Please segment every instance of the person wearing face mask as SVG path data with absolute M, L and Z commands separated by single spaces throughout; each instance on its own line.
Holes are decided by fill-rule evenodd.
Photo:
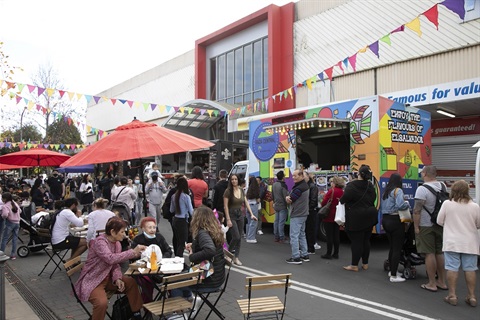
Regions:
M 131 247 L 133 249 L 139 245 L 147 246 L 152 245 L 158 245 L 162 253 L 162 258 L 171 258 L 173 254 L 172 250 L 165 239 L 160 233 L 156 232 L 157 226 L 154 217 L 146 217 L 141 219 L 140 225 L 142 232 L 135 237 L 132 242 Z M 139 284 L 142 288 L 142 296 L 144 303 L 147 303 L 153 301 L 153 294 L 154 286 L 152 281 L 156 279 L 149 277 L 140 277 L 137 279 Z
M 70 235 L 70 223 L 77 227 L 81 227 L 85 224 L 81 217 L 82 213 L 78 208 L 78 200 L 75 198 L 69 198 L 63 202 L 64 209 L 57 214 L 56 220 L 54 226 L 53 226 L 51 242 L 54 249 L 71 249 L 71 255 L 70 259 L 77 257 L 84 253 L 88 249 L 86 238 L 77 237 Z M 57 203 L 54 205 L 57 207 Z
M 155 218 L 157 223 L 159 223 L 161 215 L 161 211 L 163 199 L 163 194 L 168 192 L 168 190 L 163 182 L 159 177 L 158 173 L 154 171 L 151 176 L 152 180 L 147 183 L 145 189 L 146 194 L 149 205 L 149 216 Z
M 141 183 L 139 175 L 136 175 L 134 179 L 133 188 L 134 191 L 137 196 L 137 198 L 135 201 L 134 209 L 135 213 L 135 224 L 138 225 L 142 216 L 143 212 L 143 186 Z
M 62 200 L 65 195 L 65 187 L 64 180 L 59 174 L 57 170 L 54 170 L 52 176 L 48 178 L 47 183 L 49 187 L 54 200 Z

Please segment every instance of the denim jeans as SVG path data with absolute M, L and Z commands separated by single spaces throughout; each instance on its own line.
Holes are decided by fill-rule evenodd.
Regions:
M 247 220 L 246 235 L 246 239 L 249 240 L 255 240 L 256 236 L 257 227 L 258 221 L 253 220 L 248 212 L 246 214 Z M 250 205 L 253 215 L 258 218 L 259 217 L 258 212 L 258 207 L 256 203 L 252 204 L 251 202 Z
M 0 216 L 0 239 L 2 239 L 2 233 L 4 229 L 5 223 L 5 219 Z
M 288 214 L 288 210 L 284 209 L 279 211 L 275 213 L 274 228 L 274 235 L 275 239 L 282 240 L 286 239 L 285 238 L 285 230 L 284 232 L 285 227 L 285 223 L 287 219 Z
M 306 225 L 307 215 L 302 217 L 291 217 L 290 222 L 290 241 L 292 253 L 292 258 L 296 259 L 307 255 L 307 246 L 305 230 Z
M 143 216 L 142 217 L 143 209 L 143 198 L 137 198 L 134 205 L 135 213 L 135 224 L 138 225 L 139 225 L 140 221 Z
M 12 234 L 12 248 L 10 256 L 16 256 L 17 245 L 17 241 L 19 228 L 19 223 L 15 223 L 8 221 L 10 220 L 5 220 L 5 227 L 4 231 L 0 248 L 0 251 L 3 251 L 5 254 L 5 248 L 9 238 L 10 234 Z

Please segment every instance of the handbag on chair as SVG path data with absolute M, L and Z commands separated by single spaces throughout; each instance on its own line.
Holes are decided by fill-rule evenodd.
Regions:
M 113 305 L 112 314 L 112 319 L 119 320 L 128 320 L 132 318 L 133 317 L 133 313 L 130 306 L 127 295 L 124 295 L 117 299 Z

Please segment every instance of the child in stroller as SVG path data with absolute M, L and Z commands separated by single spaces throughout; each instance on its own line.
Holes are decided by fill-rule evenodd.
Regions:
M 20 219 L 20 227 L 24 230 L 28 231 L 30 237 L 28 245 L 22 245 L 18 247 L 17 251 L 17 255 L 22 258 L 26 257 L 32 252 L 37 252 L 42 250 L 47 247 L 50 243 L 50 239 L 40 236 L 37 230 L 33 225 L 29 223 L 22 216 Z
M 422 265 L 425 263 L 424 257 L 423 257 L 417 253 L 415 239 L 414 227 L 413 223 L 407 223 L 406 226 L 405 240 L 402 249 L 400 257 L 400 263 L 403 267 L 404 265 L 403 276 L 406 279 L 416 279 L 416 270 L 415 266 Z M 390 268 L 388 259 L 384 260 L 384 270 L 389 272 Z

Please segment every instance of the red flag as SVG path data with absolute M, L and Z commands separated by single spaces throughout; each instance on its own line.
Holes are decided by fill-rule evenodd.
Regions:
M 324 71 L 329 79 L 332 80 L 333 70 L 333 66 L 331 67 L 324 70 Z
M 436 4 L 431 8 L 424 12 L 423 15 L 431 22 L 435 25 L 437 30 L 438 30 L 438 5 Z

